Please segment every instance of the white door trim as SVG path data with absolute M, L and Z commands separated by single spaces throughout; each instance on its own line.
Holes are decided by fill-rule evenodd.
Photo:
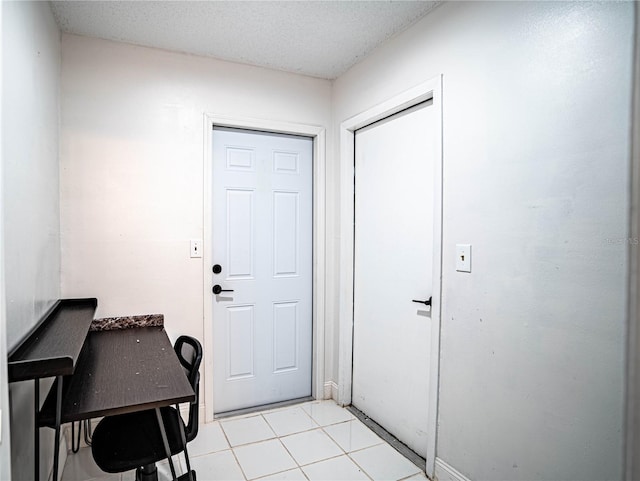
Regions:
M 627 382 L 626 397 L 626 408 L 625 467 L 625 479 L 629 481 L 640 479 L 640 368 L 640 301 L 640 254 L 637 248 L 628 244 L 627 251 L 629 256 L 628 301 L 628 329 L 626 377 Z M 640 237 L 640 84 L 640 5 L 635 2 L 635 41 L 633 109 L 632 114 L 631 175 L 631 198 L 629 233 L 629 239 L 635 239 Z
M 354 296 L 353 286 L 354 274 L 353 270 L 354 252 L 354 143 L 356 130 L 426 100 L 433 99 L 433 107 L 437 112 L 437 157 L 434 191 L 434 264 L 432 308 L 439 315 L 432 318 L 431 341 L 430 377 L 428 419 L 427 474 L 432 478 L 435 467 L 439 372 L 442 258 L 442 76 L 438 76 L 340 123 L 340 153 L 341 175 L 340 197 L 341 219 L 340 264 L 344 267 L 340 270 L 339 287 L 340 296 L 339 317 L 338 403 L 342 405 L 351 405 L 353 354 L 353 318 Z
M 326 129 L 319 126 L 261 119 L 229 117 L 205 113 L 203 121 L 204 146 L 203 151 L 203 189 L 204 195 L 203 216 L 203 278 L 204 370 L 203 380 L 204 387 L 205 421 L 210 423 L 214 418 L 213 394 L 214 390 L 213 374 L 213 305 L 211 301 L 212 272 L 209 270 L 212 263 L 211 241 L 213 228 L 212 223 L 212 135 L 212 125 L 309 136 L 313 138 L 313 308 L 312 396 L 317 399 L 324 397 L 325 307 L 325 275 L 326 189 L 325 171 L 326 159 Z
M 5 248 L 4 241 L 4 210 L 0 210 L 0 479 L 11 479 L 10 419 L 9 390 L 7 364 L 7 356 L 6 333 L 7 326 L 6 313 L 4 257 Z M 0 198 L 4 199 L 3 185 L 4 185 L 4 159 L 0 150 Z M 0 119 L 0 146 L 2 143 L 2 119 Z M 0 6 L 0 24 L 2 21 L 4 6 Z M 3 45 L 2 36 L 0 36 L 0 50 Z M 0 77 L 0 88 L 3 80 Z

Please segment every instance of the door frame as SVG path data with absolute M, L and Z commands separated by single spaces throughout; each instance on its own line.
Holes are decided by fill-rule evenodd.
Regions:
M 432 98 L 436 114 L 437 142 L 436 151 L 434 197 L 434 263 L 432 305 L 432 312 L 437 313 L 436 319 L 432 318 L 431 331 L 430 381 L 429 392 L 426 474 L 433 477 L 435 467 L 439 372 L 440 325 L 442 288 L 441 284 L 442 272 L 442 176 L 443 169 L 442 144 L 442 74 L 427 81 L 342 122 L 340 126 L 340 153 L 341 175 L 340 195 L 341 221 L 340 260 L 341 266 L 348 266 L 340 269 L 339 288 L 340 295 L 339 318 L 338 393 L 338 403 L 344 406 L 351 404 L 352 391 L 354 302 L 354 200 L 355 196 L 354 181 L 356 175 L 354 162 L 355 146 L 355 131 L 365 126 Z
M 0 479 L 11 479 L 11 445 L 9 391 L 7 361 L 7 355 L 6 334 L 7 326 L 6 313 L 4 252 L 5 254 L 4 235 L 5 226 L 4 213 L 4 209 L 0 209 L 0 214 Z M 0 198 L 4 199 L 4 159 L 0 148 Z M 0 5 L 0 25 L 2 22 L 4 5 Z M 2 145 L 2 120 L 0 117 L 0 145 Z M 3 46 L 2 35 L 0 35 L 0 50 Z M 0 88 L 3 80 L 0 77 Z
M 313 139 L 313 230 L 312 319 L 312 377 L 311 394 L 314 399 L 324 398 L 325 306 L 325 287 L 326 265 L 325 256 L 326 234 L 326 176 L 325 172 L 326 160 L 326 128 L 316 125 L 249 118 L 222 116 L 205 112 L 203 122 L 204 133 L 203 190 L 204 194 L 203 205 L 203 296 L 204 352 L 209 354 L 203 358 L 204 372 L 204 386 L 205 422 L 213 422 L 215 413 L 213 397 L 214 390 L 213 367 L 213 305 L 211 297 L 212 274 L 209 267 L 213 261 L 211 242 L 213 229 L 212 220 L 213 179 L 212 156 L 212 144 L 213 126 L 255 130 L 267 132 L 308 136 Z
M 640 369 L 636 366 L 640 366 L 640 301 L 640 254 L 637 247 L 628 242 L 627 249 L 629 260 L 628 293 L 627 307 L 628 319 L 627 331 L 626 398 L 625 446 L 625 480 L 630 481 L 640 479 Z M 636 239 L 640 237 L 640 87 L 639 83 L 640 79 L 640 5 L 634 3 L 635 22 L 633 91 L 632 100 L 632 127 L 630 171 L 631 181 L 629 224 L 629 239 Z

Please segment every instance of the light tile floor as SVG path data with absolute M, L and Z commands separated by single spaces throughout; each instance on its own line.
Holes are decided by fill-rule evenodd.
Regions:
M 200 426 L 198 436 L 188 447 L 192 468 L 196 470 L 198 481 L 297 480 L 322 481 L 372 481 L 427 480 L 423 472 L 370 430 L 350 413 L 331 401 L 313 401 L 307 403 L 224 419 Z M 102 472 L 93 461 L 90 448 L 83 448 L 76 454 L 69 454 L 61 481 L 134 481 L 135 475 L 133 471 L 121 474 L 111 475 Z M 158 464 L 161 481 L 171 479 L 167 461 Z M 182 454 L 175 463 L 179 475 L 186 468 Z

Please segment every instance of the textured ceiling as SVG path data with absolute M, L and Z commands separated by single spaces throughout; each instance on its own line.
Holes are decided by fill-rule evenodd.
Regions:
M 235 1 L 51 1 L 53 12 L 61 31 L 211 57 L 330 79 L 338 77 L 388 38 L 405 29 L 434 8 L 439 2 L 425 1 L 347 1 Z

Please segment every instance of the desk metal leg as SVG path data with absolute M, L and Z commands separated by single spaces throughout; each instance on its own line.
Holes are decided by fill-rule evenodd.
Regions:
M 85 430 L 84 435 L 84 439 L 87 446 L 91 446 L 92 433 L 91 420 L 92 419 L 88 419 L 84 421 L 84 426 Z
M 171 452 L 163 420 L 161 414 L 160 408 L 155 408 L 155 411 L 161 434 L 166 454 L 168 459 L 173 480 L 177 481 L 177 479 L 171 455 Z
M 39 446 L 40 442 L 39 435 L 39 413 L 40 409 L 39 394 L 39 379 L 36 378 L 34 384 L 34 480 L 39 481 L 39 471 L 40 451 Z
M 185 458 L 188 476 L 189 481 L 194 481 L 189 458 L 186 438 L 184 426 L 180 412 L 180 409 L 177 403 L 175 408 L 177 413 L 179 423 L 179 427 L 180 433 L 185 455 Z
M 54 449 L 54 459 L 53 472 L 52 477 L 53 481 L 58 481 L 58 472 L 60 440 L 61 413 L 62 405 L 62 397 L 63 377 L 58 375 L 57 380 L 57 387 L 56 410 L 55 430 Z

